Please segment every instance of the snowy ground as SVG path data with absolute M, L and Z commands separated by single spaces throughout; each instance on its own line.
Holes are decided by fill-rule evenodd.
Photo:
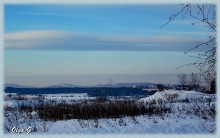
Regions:
M 88 120 L 74 120 L 76 119 L 65 121 L 59 121 L 55 123 L 52 123 L 50 128 L 49 128 L 47 133 L 59 133 L 88 134 L 104 134 L 108 133 L 109 134 L 163 134 L 161 133 L 170 134 L 187 134 L 185 133 L 192 134 L 205 133 L 209 133 L 209 132 L 208 128 L 204 128 L 202 120 L 198 117 L 194 116 L 188 117 L 189 116 L 183 117 L 177 117 L 174 115 L 168 115 L 164 117 L 160 117 L 154 116 L 155 117 L 142 116 L 138 116 L 134 118 L 127 117 L 119 119 L 110 119 Z
M 56 121 L 46 121 L 40 120 L 37 116 L 37 112 L 33 111 L 27 118 L 25 113 L 15 112 L 10 112 L 10 107 L 15 107 L 20 104 L 38 104 L 34 99 L 38 98 L 29 95 L 27 99 L 15 100 L 12 95 L 11 98 L 5 98 L 5 106 L 7 109 L 4 114 L 5 123 L 4 128 L 5 133 L 13 133 L 10 128 L 17 127 L 22 128 L 26 130 L 29 127 L 35 128 L 32 134 L 45 133 L 45 134 L 52 133 L 85 134 L 204 134 L 215 133 L 216 129 L 215 110 L 216 94 L 205 94 L 200 92 L 192 91 L 188 91 L 166 90 L 167 91 L 157 92 L 153 95 L 136 101 L 137 102 L 145 102 L 157 104 L 159 106 L 169 106 L 171 109 L 171 113 L 167 113 L 162 115 L 143 115 L 132 117 L 128 117 L 113 119 L 96 119 L 86 120 L 76 119 Z M 51 100 L 60 101 L 61 99 L 65 99 L 69 102 L 87 98 L 90 99 L 85 95 L 67 95 L 47 95 L 41 100 Z

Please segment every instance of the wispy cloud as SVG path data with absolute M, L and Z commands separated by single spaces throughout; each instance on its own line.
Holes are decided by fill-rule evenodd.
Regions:
M 50 30 L 39 30 L 35 31 L 25 31 L 9 33 L 5 33 L 5 49 L 25 49 L 48 50 L 118 50 L 125 51 L 129 50 L 138 51 L 185 51 L 191 48 L 197 42 L 201 42 L 205 40 L 199 38 L 195 38 L 183 36 L 179 35 L 180 36 L 174 35 L 170 35 L 146 37 L 130 36 L 118 36 L 98 35 L 82 33 L 76 33 L 60 31 Z
M 153 34 L 151 33 L 166 35 L 168 34 L 173 35 L 181 35 L 179 34 L 184 35 L 205 35 L 203 36 L 211 35 L 215 34 L 215 32 L 201 31 L 169 31 L 163 30 L 147 29 L 140 29 L 121 27 L 111 27 L 112 30 L 119 31 L 133 32 L 136 33 L 149 33 Z
M 95 20 L 105 20 L 110 18 L 111 17 L 96 16 L 89 15 L 76 13 L 51 13 L 47 12 L 49 13 L 43 12 L 17 12 L 14 14 L 23 15 L 38 16 L 57 16 L 70 17 L 74 17 L 86 19 Z

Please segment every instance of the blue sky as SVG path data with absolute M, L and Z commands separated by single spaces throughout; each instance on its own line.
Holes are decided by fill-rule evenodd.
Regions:
M 159 74 L 172 74 L 198 72 L 194 68 L 190 67 L 174 70 L 176 68 L 194 60 L 183 53 L 196 44 L 195 42 L 201 42 L 206 40 L 208 35 L 212 33 L 206 27 L 201 24 L 194 26 L 190 24 L 194 22 L 191 18 L 185 18 L 184 20 L 180 17 L 163 28 L 160 27 L 169 20 L 169 15 L 180 8 L 180 5 L 48 5 L 20 5 L 4 5 L 4 12 L 5 54 L 5 82 L 36 86 L 45 86 L 57 83 L 69 83 L 81 85 L 93 85 L 97 83 L 104 83 L 111 78 L 115 83 L 120 82 L 129 82 L 152 81 L 148 78 L 140 77 L 140 75 Z M 84 75 L 93 75 L 93 79 L 88 82 Z M 192 52 L 191 55 L 196 55 L 205 49 L 197 49 L 197 51 Z M 151 78 L 155 82 L 165 83 L 161 77 L 156 80 Z M 118 78 L 115 74 L 120 75 L 126 75 L 131 77 Z M 178 80 L 172 78 L 166 83 L 174 83 Z M 96 75 L 104 75 L 101 77 L 96 77 Z

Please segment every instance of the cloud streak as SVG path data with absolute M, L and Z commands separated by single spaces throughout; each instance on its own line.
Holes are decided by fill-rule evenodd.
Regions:
M 32 12 L 18 12 L 15 14 L 21 15 L 36 16 L 55 16 L 70 17 L 74 17 L 86 19 L 93 20 L 105 20 L 109 19 L 109 17 L 97 16 L 91 16 L 83 14 L 73 13 L 75 14 L 71 13 L 48 13 Z
M 128 36 L 117 36 L 101 35 L 97 35 L 86 33 L 76 33 L 60 31 L 50 30 L 33 30 L 29 31 L 25 31 L 9 33 L 5 33 L 5 49 L 16 49 L 39 50 L 103 50 L 126 51 L 185 51 L 189 49 L 196 44 L 194 42 L 200 42 L 205 41 L 201 38 L 193 38 L 184 36 L 170 35 L 165 35 L 148 37 Z

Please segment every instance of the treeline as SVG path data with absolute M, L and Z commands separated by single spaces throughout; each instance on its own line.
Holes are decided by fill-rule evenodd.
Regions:
M 7 87 L 5 90 L 6 93 L 10 93 L 25 94 L 36 94 L 34 95 L 41 94 L 52 94 L 69 93 L 86 93 L 91 97 L 108 96 L 145 96 L 154 94 L 156 92 L 148 92 L 141 90 L 143 89 L 135 88 L 122 87 L 118 88 L 105 88 L 107 87 L 97 88 L 94 87 L 90 88 L 19 88 Z

